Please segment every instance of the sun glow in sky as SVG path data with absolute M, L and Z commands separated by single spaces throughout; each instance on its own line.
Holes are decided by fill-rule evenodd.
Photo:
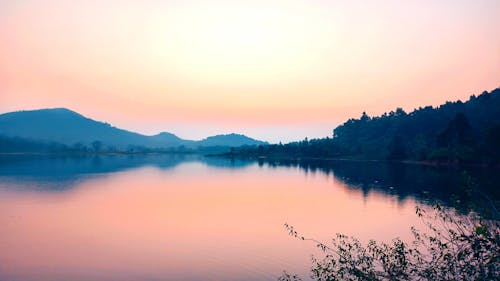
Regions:
M 439 104 L 447 100 L 466 99 L 471 95 L 500 86 L 500 0 L 462 1 L 453 0 L 430 1 L 315 1 L 297 0 L 275 1 L 179 1 L 117 1 L 0 0 L 0 112 L 50 107 L 67 107 L 95 119 L 109 122 L 116 126 L 149 134 L 170 131 L 186 138 L 199 138 L 218 133 L 236 132 L 271 141 L 285 141 L 330 135 L 333 128 L 350 117 L 358 117 L 364 110 L 372 116 L 399 107 L 409 110 L 419 106 Z

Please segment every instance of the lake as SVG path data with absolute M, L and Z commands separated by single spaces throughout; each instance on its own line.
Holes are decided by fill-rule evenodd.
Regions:
M 320 255 L 313 244 L 290 237 L 283 225 L 289 223 L 305 236 L 327 241 L 337 233 L 353 235 L 364 241 L 375 239 L 388 241 L 394 237 L 411 238 L 410 226 L 423 226 L 415 214 L 415 205 L 427 206 L 421 191 L 428 191 L 437 199 L 451 203 L 465 176 L 473 177 L 491 198 L 499 198 L 495 185 L 499 182 L 498 171 L 473 170 L 464 175 L 460 170 L 378 162 L 319 161 L 313 162 L 283 162 L 247 161 L 204 157 L 193 155 L 119 155 L 79 157 L 19 156 L 0 156 L 0 280 L 19 281 L 108 280 L 275 280 L 284 270 L 308 277 L 312 254 Z

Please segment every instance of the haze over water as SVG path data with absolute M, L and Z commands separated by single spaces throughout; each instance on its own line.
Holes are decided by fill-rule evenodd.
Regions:
M 409 226 L 421 226 L 414 209 L 418 199 L 409 190 L 418 186 L 405 180 L 405 168 L 396 168 L 394 178 L 383 176 L 393 172 L 375 169 L 376 178 L 367 177 L 376 165 L 358 165 L 357 171 L 349 171 L 349 166 L 342 165 L 343 169 L 300 168 L 296 166 L 275 166 L 262 163 L 164 155 L 160 156 L 124 156 L 29 158 L 17 157 L 5 158 L 0 165 L 0 279 L 13 281 L 80 280 L 273 280 L 285 270 L 307 277 L 311 254 L 319 254 L 312 243 L 297 240 L 289 236 L 282 224 L 289 223 L 306 236 L 326 241 L 337 233 L 354 235 L 364 241 L 369 239 L 388 240 L 397 237 L 410 238 Z M 431 189 L 432 181 L 420 183 Z

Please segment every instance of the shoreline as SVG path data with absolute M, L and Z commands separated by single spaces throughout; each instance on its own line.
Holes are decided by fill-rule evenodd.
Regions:
M 32 155 L 45 156 L 87 156 L 110 155 L 159 155 L 168 154 L 177 155 L 198 154 L 202 155 L 201 153 L 195 152 L 165 152 L 157 151 L 155 152 L 7 152 L 9 153 L 4 152 L 0 152 L 0 156 L 9 155 L 23 155 L 28 156 Z
M 246 160 L 244 159 L 259 161 L 257 160 L 272 161 L 294 161 L 298 162 L 305 161 L 333 161 L 360 162 L 392 163 L 425 166 L 440 167 L 463 168 L 461 167 L 473 168 L 496 169 L 500 169 L 500 164 L 478 163 L 465 163 L 453 162 L 433 161 L 425 160 L 427 161 L 411 160 L 395 160 L 373 159 L 342 158 L 322 157 L 289 157 L 267 156 L 243 156 L 224 154 L 218 155 L 205 155 L 205 157 L 216 157 L 237 159 Z
M 415 160 L 396 160 L 374 159 L 345 158 L 323 157 L 291 157 L 269 156 L 248 156 L 234 155 L 229 153 L 219 154 L 205 154 L 201 152 L 191 151 L 182 152 L 174 151 L 162 151 L 140 152 L 133 152 L 119 151 L 117 152 L 0 152 L 0 157 L 5 156 L 102 156 L 125 155 L 199 155 L 205 157 L 221 158 L 260 161 L 286 161 L 295 162 L 320 161 L 324 162 L 333 161 L 359 162 L 390 163 L 426 166 L 436 167 L 467 168 L 500 169 L 500 164 L 478 163 L 460 163 L 456 161 L 452 162 L 446 161 L 431 161 L 427 160 L 423 161 Z

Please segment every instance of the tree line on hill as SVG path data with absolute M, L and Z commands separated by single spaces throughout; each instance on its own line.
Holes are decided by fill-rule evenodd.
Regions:
M 125 150 L 119 149 L 112 145 L 105 146 L 101 141 L 96 140 L 88 144 L 79 142 L 69 145 L 57 142 L 51 142 L 34 140 L 18 137 L 0 136 L 0 153 L 23 153 L 27 152 L 34 153 L 96 153 L 107 152 L 111 153 L 118 152 L 159 152 L 167 149 L 154 148 L 150 148 L 143 146 L 137 146 L 129 145 Z M 184 151 L 183 147 L 174 147 L 168 148 L 172 151 Z
M 19 111 L 0 114 L 0 153 L 31 153 L 35 152 L 46 153 L 118 153 L 171 152 L 223 153 L 229 151 L 229 148 L 244 145 L 250 145 L 267 144 L 265 142 L 254 139 L 244 135 L 232 133 L 211 136 L 201 140 L 189 140 L 180 138 L 172 133 L 164 132 L 150 136 L 122 129 L 112 126 L 108 123 L 94 120 L 86 117 L 74 111 L 64 108 L 44 109 Z
M 277 144 L 253 146 L 246 146 L 234 149 L 226 155 L 238 157 L 299 158 L 338 158 L 383 160 L 409 160 L 454 163 L 495 164 L 500 163 L 500 87 L 490 92 L 484 92 L 478 96 L 473 95 L 466 101 L 447 102 L 439 107 L 421 107 L 409 113 L 400 108 L 376 117 L 371 117 L 364 113 L 357 119 L 351 119 L 334 129 L 332 137 L 308 140 L 283 144 Z
M 16 137 L 0 136 L 0 153 L 31 153 L 82 154 L 111 153 L 124 153 L 128 154 L 139 153 L 191 153 L 212 154 L 225 153 L 230 150 L 230 146 L 221 145 L 190 147 L 183 145 L 163 147 L 150 147 L 142 145 L 129 145 L 123 148 L 112 145 L 105 145 L 102 141 L 96 140 L 87 144 L 80 142 L 69 145 L 57 142 L 46 142 Z

